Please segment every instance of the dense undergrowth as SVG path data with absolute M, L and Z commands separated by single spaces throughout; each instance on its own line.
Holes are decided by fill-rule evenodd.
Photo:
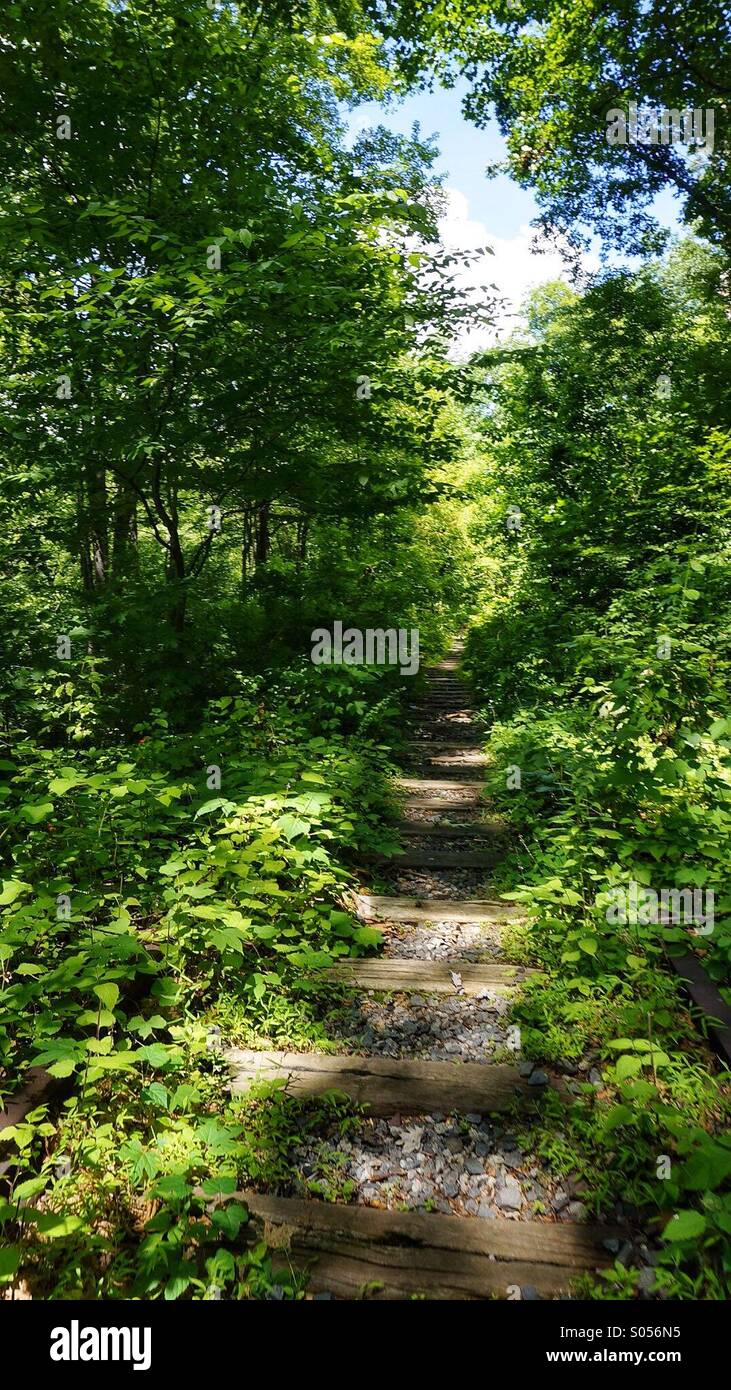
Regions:
M 188 687 L 157 677 L 159 701 L 132 724 L 139 701 L 127 696 L 136 653 L 112 680 L 108 668 L 119 652 L 109 634 L 110 599 L 73 612 L 73 588 L 59 585 L 57 602 L 82 658 L 20 667 L 5 677 L 3 745 L 2 1018 L 0 1022 L 0 1094 L 5 1105 L 20 1097 L 38 1067 L 49 1073 L 57 1089 L 3 1133 L 0 1279 L 13 1296 L 114 1298 L 297 1295 L 298 1282 L 272 1268 L 271 1252 L 248 1234 L 245 1207 L 230 1194 L 252 1182 L 282 1181 L 288 1149 L 307 1126 L 350 1112 L 334 1099 L 306 1107 L 275 1096 L 265 1103 L 232 1100 L 219 1054 L 222 1043 L 327 1048 L 322 1019 L 333 992 L 316 981 L 319 967 L 375 947 L 380 933 L 359 923 L 341 902 L 356 851 L 394 847 L 390 752 L 401 736 L 403 697 L 413 698 L 413 680 L 393 667 L 313 666 L 309 660 L 310 626 L 334 612 L 364 627 L 385 612 L 420 630 L 422 660 L 445 640 L 465 582 L 424 539 L 455 526 L 454 504 L 446 503 L 441 519 L 413 513 L 409 525 L 389 520 L 346 545 L 326 527 L 314 538 L 307 567 L 273 563 L 270 585 L 252 585 L 249 603 L 263 634 L 258 657 L 232 635 L 211 684 L 224 691 L 201 705 Z M 52 655 L 59 619 L 40 610 L 28 645 Z
M 211 1213 L 212 1192 L 226 1193 L 267 1171 L 281 1174 L 282 1154 L 301 1121 L 289 1111 L 286 1125 L 275 1105 L 246 1107 L 226 1097 L 219 1041 L 322 1044 L 315 973 L 341 955 L 358 954 L 378 941 L 378 931 L 361 925 L 337 903 L 349 876 L 347 853 L 394 843 L 380 822 L 388 804 L 386 739 L 399 711 L 399 690 L 385 696 L 379 672 L 308 669 L 282 679 L 280 692 L 257 690 L 214 701 L 194 735 L 170 735 L 161 713 L 139 728 L 131 748 L 46 749 L 21 738 L 6 761 L 12 793 L 5 830 L 15 842 L 13 874 L 3 884 L 3 963 L 2 1091 L 9 1100 L 34 1067 L 43 1066 L 68 1094 L 33 1110 L 3 1135 L 10 1164 L 11 1188 L 1 1207 L 7 1235 L 1 1275 L 6 1281 L 19 1269 L 24 1286 L 36 1296 L 205 1296 L 209 1285 L 230 1293 L 256 1292 L 264 1278 L 263 1247 L 236 1264 L 232 1253 L 246 1212 L 234 1201 Z M 206 768 L 221 768 L 221 791 L 206 789 Z
M 731 763 L 728 503 L 716 489 L 727 468 L 727 439 L 718 428 L 718 373 L 729 346 L 724 313 L 700 312 L 702 276 L 713 278 L 713 264 L 687 248 L 662 272 L 614 278 L 574 303 L 563 292 L 536 305 L 537 345 L 502 370 L 497 409 L 488 426 L 493 451 L 487 486 L 493 497 L 494 596 L 470 633 L 468 660 L 490 728 L 489 793 L 517 832 L 512 862 L 503 866 L 501 881 L 531 912 L 531 947 L 548 977 L 527 990 L 518 1012 L 526 1048 L 546 1062 L 576 1064 L 588 1055 L 603 1071 L 600 1089 L 584 1084 L 585 1099 L 556 1149 L 575 1148 L 574 1161 L 589 1174 L 592 1203 L 624 1197 L 665 1237 L 658 1287 L 677 1296 L 724 1297 L 731 1266 L 729 1079 L 713 1056 L 668 964 L 668 955 L 695 951 L 729 999 Z M 657 396 L 654 377 L 661 367 L 672 376 L 672 393 Z M 632 1275 L 616 1270 L 609 1283 L 632 1289 Z M 520 511 L 520 525 L 504 526 L 508 506 Z M 616 332 L 608 344 L 602 325 L 611 311 Z

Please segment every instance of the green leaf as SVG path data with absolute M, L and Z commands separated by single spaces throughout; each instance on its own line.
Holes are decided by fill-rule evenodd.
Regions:
M 49 1066 L 48 1069 L 49 1074 L 57 1078 L 65 1078 L 71 1075 L 74 1071 L 77 1063 L 71 1059 L 67 1058 L 59 1061 Z
M 163 1109 L 167 1109 L 169 1102 L 169 1093 L 167 1088 L 162 1083 L 153 1081 L 142 1093 L 142 1098 L 148 1100 L 153 1104 Z
M 610 1132 L 620 1126 L 632 1123 L 635 1118 L 635 1114 L 631 1107 L 623 1104 L 616 1104 L 611 1106 L 603 1120 L 603 1131 Z
M 60 777 L 52 779 L 48 788 L 49 792 L 54 795 L 63 795 L 67 791 L 85 780 L 75 776 L 70 777 Z
M 94 992 L 104 1006 L 109 1010 L 113 1010 L 120 996 L 120 992 L 119 987 L 114 983 L 110 982 L 94 987 Z
M 616 1074 L 618 1081 L 622 1081 L 639 1072 L 642 1066 L 642 1062 L 640 1058 L 634 1055 L 624 1055 L 618 1059 L 616 1066 Z
M 20 1264 L 21 1252 L 20 1246 L 14 1245 L 10 1246 L 0 1247 L 0 1280 L 4 1281 L 12 1278 L 16 1272 Z
M 213 1212 L 211 1218 L 212 1223 L 230 1240 L 235 1240 L 238 1236 L 241 1227 L 248 1219 L 248 1214 L 242 1205 L 235 1203 L 231 1203 L 225 1207 Z
M 372 946 L 379 945 L 383 938 L 381 931 L 374 927 L 360 926 L 353 932 L 353 938 L 359 945 Z
M 179 1172 L 162 1177 L 155 1186 L 155 1193 L 165 1199 L 181 1200 L 190 1194 L 190 1186 L 185 1176 Z
M 286 814 L 275 821 L 275 824 L 290 841 L 302 836 L 308 834 L 311 828 L 311 823 L 292 814 Z
M 190 1276 L 185 1276 L 180 1275 L 172 1277 L 166 1284 L 164 1291 L 164 1299 L 167 1301 L 173 1301 L 180 1297 L 186 1290 L 189 1286 L 191 1282 Z
M 221 1196 L 226 1196 L 232 1194 L 236 1189 L 236 1182 L 235 1178 L 229 1175 L 219 1175 L 208 1179 L 202 1183 L 201 1187 L 204 1197 L 208 1200 L 212 1200 Z
M 13 1201 L 16 1203 L 20 1201 L 27 1201 L 41 1192 L 48 1186 L 49 1177 L 37 1177 L 26 1180 L 13 1188 Z
M 0 906 L 6 906 L 14 902 L 23 892 L 31 890 L 29 884 L 17 879 L 2 880 L 2 891 L 0 894 Z
M 30 824 L 36 825 L 47 819 L 54 809 L 53 803 L 49 802 L 44 802 L 40 803 L 25 803 L 20 808 L 19 814 Z
M 680 1181 L 684 1189 L 699 1191 L 716 1189 L 731 1172 L 731 1151 L 707 1140 L 702 1147 L 689 1157 L 682 1167 L 680 1174 Z
M 705 1231 L 707 1227 L 707 1218 L 700 1213 L 692 1210 L 683 1210 L 673 1215 L 662 1233 L 662 1238 L 670 1242 L 693 1240 L 698 1239 Z

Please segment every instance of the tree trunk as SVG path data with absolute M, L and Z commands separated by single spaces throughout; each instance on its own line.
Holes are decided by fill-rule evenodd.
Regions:
M 244 509 L 242 520 L 241 565 L 241 586 L 242 594 L 244 593 L 249 575 L 253 544 L 253 509 L 248 503 Z
M 255 562 L 257 566 L 266 564 L 269 556 L 270 540 L 269 522 L 270 518 L 270 503 L 266 501 L 259 504 L 257 518 L 255 549 Z
M 137 503 L 135 495 L 131 489 L 123 488 L 117 496 L 114 515 L 112 566 L 114 574 L 121 575 L 137 568 Z
M 177 525 L 177 514 L 174 520 L 169 525 L 168 530 L 170 547 L 169 552 L 170 563 L 169 568 L 169 579 L 172 591 L 172 600 L 170 610 L 170 619 L 173 629 L 178 635 L 182 635 L 185 626 L 186 606 L 187 595 L 185 587 L 186 567 Z
M 306 558 L 309 527 L 309 518 L 303 518 L 298 527 L 298 570 L 302 565 Z
M 103 467 L 88 461 L 85 470 L 86 496 L 86 541 L 93 587 L 100 587 L 105 583 L 109 565 L 109 549 L 106 474 Z

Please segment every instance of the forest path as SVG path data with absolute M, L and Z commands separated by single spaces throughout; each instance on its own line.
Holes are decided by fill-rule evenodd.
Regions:
M 484 755 L 459 669 L 460 645 L 426 674 L 426 693 L 413 711 L 422 736 L 408 747 L 409 774 L 396 780 L 405 797 L 401 831 L 405 852 L 379 868 L 392 893 L 356 895 L 361 919 L 379 924 L 383 933 L 382 956 L 337 964 L 329 974 L 354 989 L 327 1023 L 341 1050 L 335 1054 L 229 1051 L 234 1091 L 245 1092 L 259 1079 L 280 1079 L 290 1094 L 311 1098 L 336 1089 L 367 1105 L 367 1115 L 344 1136 L 337 1124 L 324 1136 L 305 1136 L 295 1155 L 291 1196 L 243 1194 L 256 1225 L 270 1242 L 286 1251 L 282 1258 L 310 1271 L 309 1289 L 325 1297 L 534 1298 L 557 1296 L 579 1273 L 597 1270 L 631 1248 L 626 1229 L 587 1223 L 580 1184 L 559 1183 L 518 1136 L 524 1099 L 540 1102 L 549 1089 L 567 1100 L 566 1081 L 520 1059 L 520 1033 L 510 1024 L 511 996 L 528 971 L 504 960 L 502 939 L 518 916 L 516 907 L 490 895 L 484 876 L 499 858 L 504 829 L 489 816 L 479 793 Z

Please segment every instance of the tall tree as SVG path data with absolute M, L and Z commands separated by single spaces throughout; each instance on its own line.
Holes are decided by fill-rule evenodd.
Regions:
M 392 6 L 375 2 L 370 7 L 396 46 L 410 81 L 436 74 L 449 85 L 465 76 L 470 86 L 464 113 L 482 127 L 494 111 L 508 144 L 508 170 L 518 182 L 533 189 L 543 211 L 543 224 L 579 245 L 590 229 L 631 249 L 655 250 L 660 237 L 649 205 L 658 193 L 668 188 L 679 196 L 685 219 L 718 245 L 731 246 L 730 136 L 728 114 L 731 91 L 731 28 L 728 12 L 713 0 L 687 4 L 680 0 L 583 0 L 567 5 L 560 0 L 405 0 Z M 696 129 L 704 138 L 695 146 L 676 137 L 689 133 L 678 121 L 684 110 L 697 111 Z M 675 112 L 675 118 L 652 139 L 640 116 Z M 624 144 L 606 138 L 618 128 L 606 119 L 611 111 L 625 113 Z M 634 103 L 640 111 L 639 138 L 633 139 L 630 106 Z
M 445 259 L 431 254 L 426 276 L 420 262 L 436 236 L 438 189 L 428 170 L 434 153 L 420 142 L 375 133 L 348 145 L 340 105 L 383 93 L 390 79 L 377 40 L 355 4 L 221 5 L 210 8 L 190 0 L 92 0 L 82 8 L 62 0 L 50 11 L 23 0 L 8 11 L 6 41 L 1 51 L 4 218 L 2 230 L 7 377 L 4 398 L 6 442 L 22 460 L 16 486 L 74 498 L 75 515 L 65 540 L 78 556 L 86 591 L 92 596 L 134 567 L 137 535 L 153 538 L 165 561 L 165 604 L 173 631 L 184 631 L 188 592 L 214 549 L 222 524 L 250 527 L 257 563 L 269 559 L 272 502 L 284 500 L 306 518 L 324 504 L 359 510 L 364 498 L 352 484 L 356 466 L 375 507 L 394 480 L 365 464 L 376 448 L 376 421 L 359 399 L 358 382 L 385 396 L 408 389 L 399 362 L 417 339 L 446 326 L 461 311 Z

